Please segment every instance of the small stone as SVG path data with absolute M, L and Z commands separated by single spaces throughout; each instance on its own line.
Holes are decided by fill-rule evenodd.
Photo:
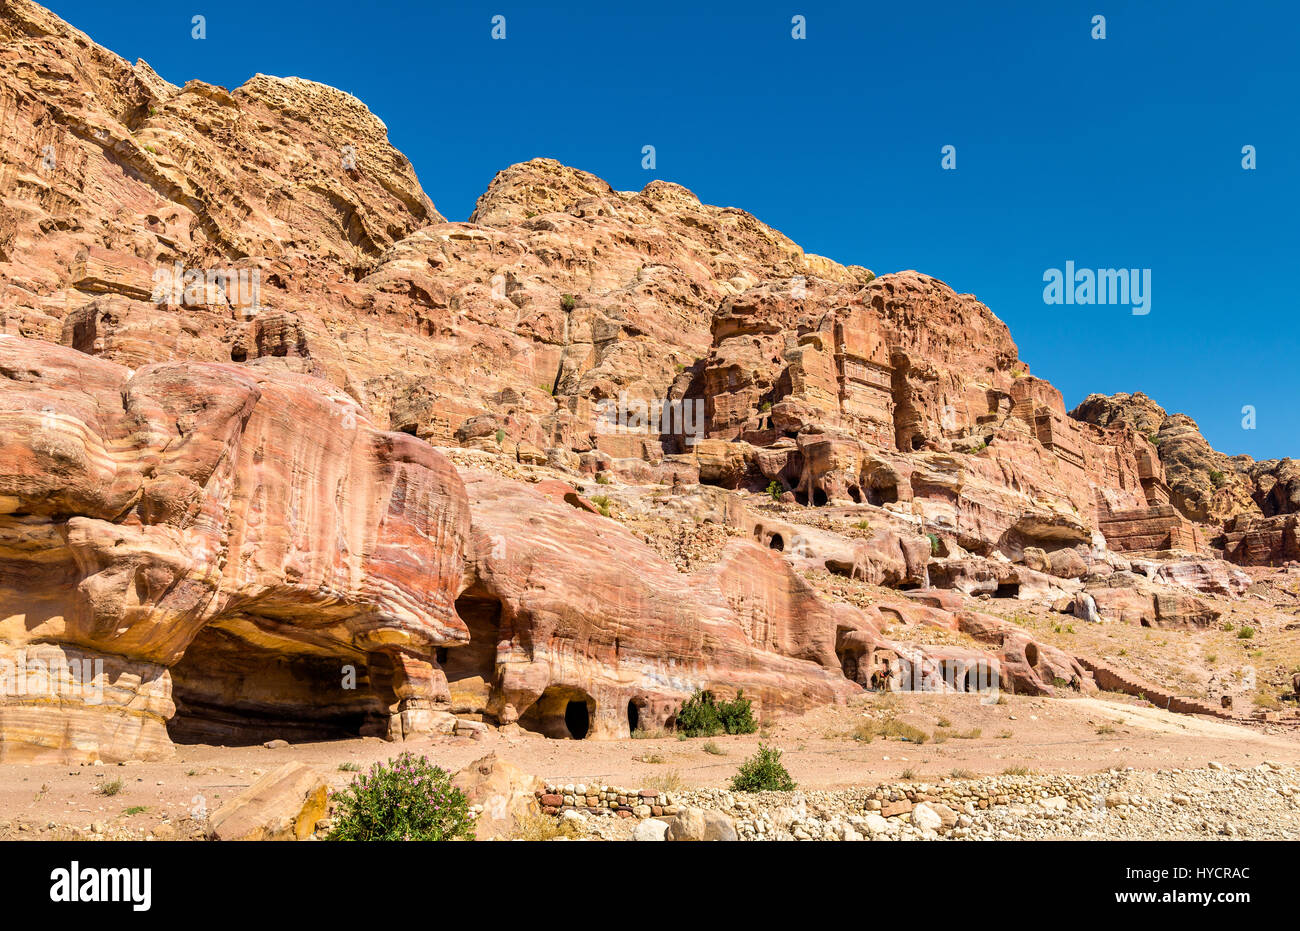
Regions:
M 922 831 L 938 831 L 943 825 L 943 820 L 930 804 L 923 802 L 915 806 L 911 813 L 912 824 Z
M 886 803 L 881 806 L 881 815 L 886 818 L 909 814 L 913 808 L 913 803 L 906 800 L 900 800 Z
M 634 828 L 632 834 L 632 840 L 641 842 L 664 841 L 668 826 L 667 822 L 653 818 L 650 818 L 639 822 Z
M 864 820 L 866 829 L 873 834 L 889 833 L 889 824 L 884 817 L 873 812 L 868 814 Z

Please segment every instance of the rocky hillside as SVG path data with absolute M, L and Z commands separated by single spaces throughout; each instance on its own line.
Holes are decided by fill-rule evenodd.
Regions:
M 1215 625 L 1222 611 L 1202 596 L 1238 598 L 1254 579 L 1222 561 L 1276 566 L 1298 557 L 1291 463 L 1253 464 L 1215 454 L 1187 418 L 1170 417 L 1144 397 L 1091 398 L 1069 417 L 1057 389 L 1028 372 L 1005 325 L 980 301 L 914 270 L 879 276 L 810 254 L 742 209 L 704 205 L 686 188 L 658 180 L 633 193 L 546 158 L 501 170 L 464 223 L 442 218 L 375 116 L 350 95 L 307 81 L 258 75 L 232 92 L 194 80 L 177 89 L 140 62 L 130 65 L 27 0 L 0 4 L 0 109 L 7 138 L 0 173 L 0 658 L 49 670 L 42 691 L 5 693 L 0 759 L 164 756 L 176 740 L 231 743 L 372 733 L 391 738 L 494 726 L 564 737 L 612 737 L 667 724 L 693 689 L 746 690 L 766 716 L 842 701 L 866 688 L 964 689 L 978 685 L 1049 695 L 1106 688 L 1167 694 L 984 610 L 992 598 L 1013 599 L 1090 621 L 1193 631 Z M 1167 690 L 1168 706 L 1221 714 L 1226 706 Z
M 1300 555 L 1294 544 L 1295 513 L 1300 512 L 1300 464 L 1289 458 L 1256 462 L 1246 455 L 1228 456 L 1213 449 L 1201 434 L 1194 420 L 1183 414 L 1170 415 L 1144 393 L 1090 396 L 1071 413 L 1071 417 L 1103 427 L 1124 423 L 1145 434 L 1156 447 L 1169 480 L 1172 503 L 1190 520 L 1225 528 L 1230 534 L 1219 543 L 1226 544 L 1230 559 L 1247 564 L 1277 564 Z

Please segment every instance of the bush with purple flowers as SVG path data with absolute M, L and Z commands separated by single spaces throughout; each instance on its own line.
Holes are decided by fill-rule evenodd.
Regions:
M 451 785 L 449 773 L 408 751 L 384 764 L 377 763 L 335 797 L 334 827 L 329 835 L 330 840 L 359 841 L 423 841 L 468 840 L 474 838 L 474 823 L 465 794 Z

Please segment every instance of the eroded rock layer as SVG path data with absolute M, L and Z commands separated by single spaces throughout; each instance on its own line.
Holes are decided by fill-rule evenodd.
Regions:
M 374 733 L 391 738 L 493 724 L 559 737 L 612 736 L 670 724 L 681 701 L 699 687 L 751 695 L 762 715 L 792 712 L 877 687 L 953 688 L 976 680 L 1038 694 L 1093 689 L 1096 665 L 1047 646 L 962 598 L 1025 598 L 1093 620 L 1195 629 L 1219 616 L 1198 594 L 1238 597 L 1249 582 L 1219 558 L 1253 566 L 1299 560 L 1300 479 L 1291 460 L 1258 464 L 1212 451 L 1188 417 L 1168 415 L 1143 395 L 1092 396 L 1068 415 L 1060 391 L 1028 371 L 1005 325 L 977 299 L 914 270 L 882 275 L 810 254 L 745 211 L 702 204 L 687 188 L 659 180 L 634 193 L 545 158 L 501 170 L 464 223 L 441 217 L 379 120 L 350 95 L 305 80 L 259 75 L 232 91 L 195 81 L 172 86 L 141 61 L 131 66 L 28 0 L 4 0 L 0 19 L 0 298 L 0 669 L 13 671 L 0 698 L 0 757 L 121 758 L 166 753 L 173 740 L 236 743 Z M 636 530 L 638 519 L 676 527 L 677 542 L 717 538 L 712 552 L 684 566 Z M 809 580 L 831 574 L 873 590 L 880 603 L 829 600 Z

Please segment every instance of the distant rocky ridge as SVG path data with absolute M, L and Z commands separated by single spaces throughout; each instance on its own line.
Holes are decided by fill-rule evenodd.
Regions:
M 352 96 L 308 81 L 257 76 L 232 92 L 194 80 L 177 89 L 140 61 L 133 67 L 27 0 L 3 0 L 0 24 L 0 326 L 0 661 L 34 657 L 58 670 L 46 695 L 7 692 L 0 701 L 0 759 L 119 758 L 166 753 L 173 739 L 236 742 L 368 733 L 394 738 L 492 723 L 561 737 L 614 736 L 666 724 L 692 689 L 746 690 L 764 714 L 794 711 L 888 682 L 962 683 L 992 670 L 1003 686 L 1042 694 L 1097 687 L 1084 663 L 962 603 L 961 594 L 1030 598 L 1069 610 L 1087 594 L 1107 617 L 1157 626 L 1201 626 L 1218 616 L 1196 592 L 1239 594 L 1246 583 L 1219 556 L 1254 565 L 1296 560 L 1297 491 L 1290 462 L 1251 464 L 1213 452 L 1186 418 L 1170 417 L 1143 396 L 1092 397 L 1068 416 L 1059 390 L 1028 372 L 1005 325 L 982 303 L 914 270 L 881 276 L 810 254 L 742 210 L 704 205 L 684 187 L 657 180 L 632 193 L 545 158 L 500 171 L 465 223 L 444 220 L 379 122 Z M 611 504 L 574 486 L 604 484 L 617 507 L 689 528 L 707 521 L 735 536 L 712 563 L 687 575 L 608 516 Z M 604 413 L 628 402 L 702 403 L 700 429 L 612 430 Z M 798 572 L 814 566 L 909 594 L 870 611 L 824 599 Z M 854 538 L 760 509 L 771 497 L 860 523 Z M 919 646 L 884 634 L 891 621 L 963 632 L 977 647 Z M 92 689 L 70 672 L 72 659 L 103 662 Z

